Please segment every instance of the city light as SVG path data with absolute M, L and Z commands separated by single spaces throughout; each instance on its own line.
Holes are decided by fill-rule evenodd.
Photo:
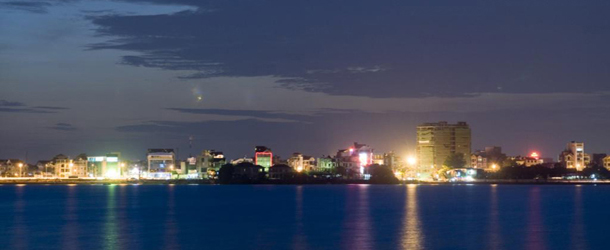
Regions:
M 540 157 L 538 153 L 534 151 L 534 153 L 533 151 L 530 155 L 531 158 L 539 159 L 539 157 Z
M 417 162 L 417 158 L 416 158 L 413 156 L 407 156 L 407 163 L 411 166 L 415 165 Z

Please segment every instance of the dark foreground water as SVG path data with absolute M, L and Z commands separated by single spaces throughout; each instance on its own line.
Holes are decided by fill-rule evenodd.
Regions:
M 258 186 L 164 185 L 58 186 L 27 185 L 23 186 L 3 185 L 0 189 L 0 249 L 538 249 L 610 249 L 610 186 L 454 185 L 423 185 L 381 186 L 359 185 L 307 186 Z

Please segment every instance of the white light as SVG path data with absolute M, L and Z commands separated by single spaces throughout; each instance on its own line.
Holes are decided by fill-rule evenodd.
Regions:
M 417 159 L 416 158 L 412 156 L 408 156 L 407 159 L 407 163 L 410 165 L 415 165 L 417 163 Z

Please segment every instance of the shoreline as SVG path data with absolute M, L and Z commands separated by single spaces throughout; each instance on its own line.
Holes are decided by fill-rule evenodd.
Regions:
M 56 179 L 20 179 L 18 180 L 0 180 L 0 185 L 21 185 L 25 184 L 38 185 L 131 185 L 350 185 L 357 184 L 380 185 L 403 185 L 410 184 L 433 185 L 526 185 L 610 185 L 610 181 L 601 180 L 593 181 L 581 180 L 577 181 L 559 180 L 479 180 L 475 181 L 445 182 L 421 181 L 411 181 L 396 183 L 370 183 L 363 181 L 345 180 L 330 182 L 317 181 L 305 182 L 271 181 L 244 183 L 221 184 L 208 180 L 100 180 Z

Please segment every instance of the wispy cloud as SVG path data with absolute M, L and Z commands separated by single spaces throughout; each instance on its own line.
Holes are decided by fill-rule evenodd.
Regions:
M 24 106 L 26 105 L 20 102 L 17 102 L 4 100 L 0 100 L 0 107 L 17 107 Z
M 6 8 L 19 10 L 26 11 L 34 13 L 42 14 L 47 13 L 47 8 L 51 6 L 52 6 L 52 4 L 48 2 L 44 1 L 7 1 L 9 2 L 4 2 L 0 3 L 0 8 Z
M 78 130 L 77 128 L 70 124 L 66 123 L 56 123 L 54 126 L 48 127 L 47 128 L 55 130 L 63 131 L 67 131 L 69 132 Z

